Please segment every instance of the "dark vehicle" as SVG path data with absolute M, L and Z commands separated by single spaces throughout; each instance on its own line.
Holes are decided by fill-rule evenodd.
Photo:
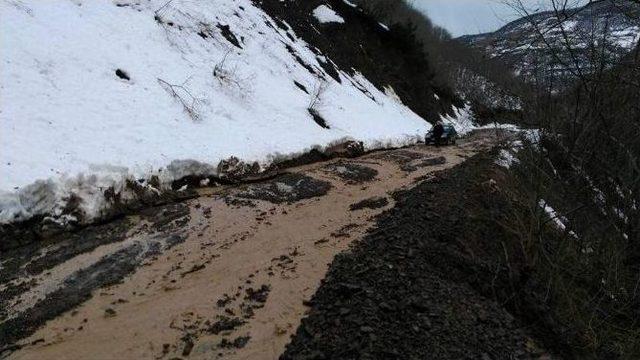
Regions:
M 453 126 L 449 124 L 446 124 L 442 126 L 444 130 L 440 140 L 440 144 L 455 144 L 459 135 Z M 425 140 L 425 144 L 435 144 L 435 139 L 433 135 L 433 129 L 426 134 Z

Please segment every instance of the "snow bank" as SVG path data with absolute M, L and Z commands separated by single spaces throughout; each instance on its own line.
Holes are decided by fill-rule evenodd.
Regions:
M 325 5 L 321 5 L 315 9 L 314 8 L 313 14 L 316 19 L 321 23 L 343 23 L 346 21 L 332 9 Z
M 112 191 L 122 198 L 135 197 L 137 191 L 128 191 L 126 184 L 135 183 L 149 192 L 160 191 L 172 181 L 187 175 L 218 175 L 218 163 L 233 156 L 263 168 L 280 159 L 294 157 L 314 148 L 324 148 L 346 139 L 362 141 L 367 149 L 415 143 L 431 126 L 399 102 L 383 94 L 364 77 L 341 72 L 342 84 L 330 78 L 321 67 L 316 53 L 290 29 L 284 31 L 250 0 L 213 0 L 205 3 L 186 0 L 163 1 L 54 1 L 24 0 L 0 2 L 2 17 L 0 25 L 0 99 L 0 223 L 24 220 L 39 214 L 62 219 L 68 204 L 74 200 L 85 222 L 109 211 L 104 191 Z M 318 127 L 308 111 L 312 90 L 322 84 L 323 91 L 315 108 L 331 128 Z M 161 182 L 150 186 L 147 181 L 155 175 Z M 306 93 L 294 81 L 307 89 Z

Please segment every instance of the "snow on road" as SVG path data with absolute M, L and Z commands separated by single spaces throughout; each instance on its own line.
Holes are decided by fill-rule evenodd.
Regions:
M 363 141 L 367 149 L 415 143 L 429 128 L 429 124 L 403 105 L 385 95 L 363 77 L 340 72 L 341 84 L 326 74 L 318 62 L 325 58 L 290 30 L 281 28 L 249 0 L 215 0 L 204 3 L 184 0 L 164 1 L 74 1 L 0 0 L 0 84 L 0 224 L 46 214 L 65 221 L 62 209 L 68 200 L 78 196 L 81 200 L 80 209 L 85 219 L 98 218 L 108 205 L 103 198 L 104 188 L 113 187 L 127 198 L 123 185 L 126 179 L 147 179 L 158 174 L 165 185 L 178 177 L 190 174 L 215 175 L 219 161 L 233 156 L 265 166 L 275 161 L 348 139 Z M 331 128 L 325 129 L 315 123 L 308 110 L 314 88 L 323 88 L 316 109 Z M 357 84 L 373 95 L 371 99 L 351 83 Z

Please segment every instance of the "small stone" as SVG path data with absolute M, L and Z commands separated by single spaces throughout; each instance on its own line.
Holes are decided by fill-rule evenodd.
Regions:
M 107 317 L 115 317 L 117 313 L 116 312 L 115 310 L 111 308 L 107 308 L 104 313 L 104 316 Z

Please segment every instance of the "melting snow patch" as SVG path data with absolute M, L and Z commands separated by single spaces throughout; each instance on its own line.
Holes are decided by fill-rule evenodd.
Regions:
M 526 129 L 522 131 L 525 139 L 529 141 L 531 143 L 535 145 L 535 144 L 539 144 L 541 140 L 541 133 L 539 129 Z
M 539 199 L 539 205 L 545 212 L 549 217 L 555 223 L 559 229 L 563 230 L 567 229 L 564 223 L 559 217 L 553 208 L 550 206 L 548 204 L 545 200 L 541 199 L 540 201 Z
M 344 3 L 354 8 L 357 8 L 357 5 L 347 0 L 343 0 Z
M 475 130 L 488 130 L 497 129 L 510 131 L 519 133 L 523 135 L 525 139 L 534 144 L 540 142 L 540 132 L 536 129 L 523 129 L 516 125 L 512 124 L 507 124 L 497 123 L 480 126 L 475 124 L 475 119 L 470 104 L 467 103 L 463 108 L 458 108 L 454 107 L 454 115 L 441 115 L 442 122 L 446 124 L 450 124 L 455 128 L 459 135 L 464 136 Z M 434 93 L 434 98 L 439 99 L 439 97 Z
M 550 219 L 552 221 L 553 221 L 557 228 L 563 231 L 567 231 L 567 227 L 566 224 L 569 220 L 564 217 L 559 215 L 545 200 L 541 199 L 538 204 L 543 209 Z M 577 234 L 571 230 L 567 233 L 574 238 L 578 238 Z
M 345 20 L 332 9 L 325 5 L 321 5 L 316 8 L 313 12 L 314 17 L 321 23 L 345 23 Z
M 451 124 L 461 136 L 463 136 L 478 128 L 474 123 L 475 120 L 469 104 L 466 104 L 464 108 L 458 108 L 454 107 L 454 116 L 447 115 L 441 116 L 441 120 L 446 124 Z
M 618 217 L 620 219 L 626 223 L 630 222 L 629 221 L 628 217 L 627 217 L 622 209 L 615 207 L 613 207 L 613 211 Z
M 390 98 L 401 104 L 402 104 L 402 100 L 401 99 L 397 94 L 394 89 L 391 85 L 389 85 L 384 87 L 384 93 Z
M 284 193 L 293 193 L 294 187 L 290 185 L 281 182 L 277 182 L 276 185 L 279 192 Z
M 504 167 L 508 169 L 509 168 L 515 163 L 519 161 L 516 157 L 512 150 L 502 149 L 496 161 L 496 164 L 500 166 Z

